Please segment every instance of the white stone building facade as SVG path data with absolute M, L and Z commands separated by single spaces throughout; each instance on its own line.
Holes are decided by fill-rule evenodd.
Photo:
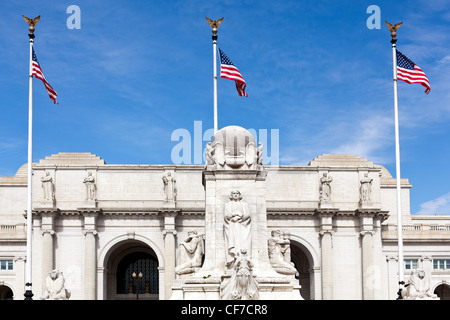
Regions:
M 180 262 L 180 245 L 192 230 L 202 235 L 208 232 L 205 215 L 212 200 L 205 190 L 211 175 L 216 174 L 203 165 L 111 165 L 92 153 L 58 153 L 33 164 L 33 202 L 32 279 L 34 299 L 39 299 L 44 291 L 46 278 L 50 270 L 57 269 L 64 274 L 65 286 L 71 293 L 70 299 L 81 300 L 148 299 L 171 299 L 179 279 L 183 279 L 175 271 Z M 349 155 L 321 155 L 305 166 L 265 166 L 260 168 L 260 190 L 267 223 L 267 233 L 262 239 L 268 239 L 272 230 L 280 230 L 290 241 L 290 255 L 297 272 L 295 276 L 303 299 L 365 299 L 396 299 L 398 287 L 396 181 L 385 168 L 360 157 Z M 450 216 L 418 216 L 410 214 L 409 205 L 410 184 L 407 179 L 402 179 L 403 226 L 405 278 L 415 269 L 422 269 L 430 276 L 430 289 L 444 299 L 449 299 L 450 267 Z M 0 299 L 23 299 L 25 285 L 26 241 L 27 167 L 25 163 L 13 177 L 0 177 Z M 331 179 L 331 192 L 326 197 L 321 180 L 324 176 Z M 239 183 L 244 198 L 250 196 L 252 186 Z M 369 179 L 370 190 L 362 188 L 364 179 Z M 163 177 L 172 179 L 168 184 Z M 131 277 L 133 272 L 142 276 Z

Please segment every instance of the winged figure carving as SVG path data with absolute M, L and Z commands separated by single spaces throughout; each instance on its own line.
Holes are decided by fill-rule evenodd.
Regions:
M 219 19 L 214 21 L 210 19 L 207 16 L 206 18 L 207 22 L 208 22 L 211 27 L 211 28 L 215 28 L 217 29 L 222 22 L 224 18 L 223 16 L 221 19 Z
M 37 23 L 40 19 L 40 15 L 36 17 L 33 19 L 31 19 L 23 15 L 22 15 L 24 19 L 29 25 L 30 26 L 29 30 L 32 35 L 35 29 L 34 27 L 35 27 Z
M 391 33 L 391 36 L 394 40 L 397 35 L 396 31 L 397 31 L 402 24 L 403 22 L 398 23 L 394 25 L 386 21 L 385 20 L 386 25 Z

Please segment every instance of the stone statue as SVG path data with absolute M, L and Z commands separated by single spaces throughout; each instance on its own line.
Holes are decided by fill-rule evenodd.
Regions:
M 232 265 L 233 273 L 228 283 L 222 288 L 221 293 L 221 298 L 224 300 L 259 300 L 259 295 L 258 286 L 256 281 L 253 276 L 252 272 L 253 268 L 253 264 L 250 259 L 247 255 L 246 249 L 242 249 Z
M 47 200 L 54 200 L 54 189 L 53 180 L 48 171 L 47 173 L 46 171 L 45 176 L 41 177 L 41 180 L 44 193 L 44 199 Z
M 251 166 L 257 163 L 257 150 L 256 146 L 254 142 L 250 142 L 246 145 L 245 150 L 245 162 L 249 169 L 250 168 L 253 167 Z
M 214 167 L 209 169 L 229 170 L 233 170 L 237 169 L 242 170 L 261 170 L 262 158 L 262 143 L 257 149 L 255 139 L 249 131 L 243 128 L 235 126 L 228 126 L 218 131 L 214 136 L 211 142 L 206 145 L 206 164 Z
M 229 268 L 236 258 L 237 254 L 244 248 L 247 252 L 251 252 L 251 218 L 248 205 L 247 203 L 242 201 L 242 194 L 237 190 L 233 190 L 229 196 L 230 201 L 225 204 L 224 221 L 224 233 L 226 249 L 226 264 Z
M 195 268 L 200 268 L 202 265 L 202 260 L 204 253 L 204 240 L 203 235 L 198 235 L 196 230 L 192 230 L 188 232 L 188 237 L 184 241 L 180 243 L 179 248 L 180 255 L 181 259 L 181 263 L 175 270 L 176 273 L 180 275 L 183 274 L 187 274 L 195 272 Z
M 213 154 L 214 150 L 214 148 L 211 143 L 212 142 L 208 142 L 206 145 L 206 165 L 213 165 L 215 163 Z
M 417 300 L 425 299 L 428 300 L 435 299 L 439 299 L 436 294 L 430 293 L 430 282 L 429 277 L 426 276 L 424 270 L 418 269 L 413 271 L 408 282 L 405 286 L 405 289 L 402 290 L 402 295 L 404 299 Z
M 175 201 L 176 199 L 176 181 L 175 177 L 172 177 L 170 171 L 169 173 L 168 171 L 167 176 L 163 176 L 162 178 L 164 185 L 165 200 L 168 201 Z
M 70 298 L 71 294 L 70 290 L 65 289 L 65 280 L 62 272 L 57 269 L 53 269 L 48 275 L 46 279 L 46 289 L 41 297 L 41 300 L 65 300 Z
M 290 244 L 290 240 L 284 237 L 280 230 L 273 230 L 271 233 L 271 238 L 268 239 L 268 245 L 269 259 L 271 263 L 273 268 L 278 272 L 284 274 L 296 274 L 296 269 L 291 263 Z
M 263 144 L 264 143 L 260 142 L 258 147 L 257 150 L 257 163 L 260 167 L 263 163 Z
M 360 199 L 361 203 L 370 202 L 371 198 L 371 188 L 373 179 L 372 179 L 368 177 L 368 173 L 365 173 L 365 175 L 363 179 L 361 179 L 360 184 Z
M 96 196 L 96 188 L 95 179 L 92 175 L 92 172 L 88 172 L 88 176 L 84 178 L 83 183 L 85 183 L 86 187 L 86 194 L 87 200 L 95 200 Z
M 320 201 L 323 202 L 327 202 L 331 201 L 331 187 L 332 177 L 327 175 L 327 173 L 323 173 L 323 177 L 320 180 L 321 183 L 319 191 L 320 195 Z

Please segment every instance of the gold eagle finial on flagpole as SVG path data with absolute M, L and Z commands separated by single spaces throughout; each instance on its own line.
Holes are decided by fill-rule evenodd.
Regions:
M 398 23 L 394 25 L 386 21 L 385 20 L 386 25 L 391 33 L 392 40 L 393 39 L 395 39 L 397 35 L 396 31 L 397 31 L 402 24 L 403 22 Z
M 37 23 L 40 19 L 40 15 L 36 17 L 33 19 L 31 19 L 23 15 L 22 15 L 25 21 L 29 24 L 30 28 L 29 27 L 30 34 L 33 34 L 35 30 L 35 27 Z
M 213 34 L 215 35 L 217 34 L 217 30 L 219 26 L 222 22 L 224 18 L 223 16 L 221 19 L 219 19 L 214 21 L 207 17 L 206 18 L 207 22 L 208 22 L 212 29 Z

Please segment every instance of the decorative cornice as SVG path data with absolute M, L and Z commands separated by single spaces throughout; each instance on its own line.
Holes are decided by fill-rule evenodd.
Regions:
M 285 216 L 289 215 L 298 216 L 310 216 L 315 214 L 315 208 L 268 208 L 266 209 L 267 215 L 278 216 Z
M 160 209 L 159 210 L 159 214 L 163 215 L 165 217 L 176 217 L 181 211 L 181 209 L 177 208 L 162 208 Z
M 316 214 L 320 217 L 331 217 L 334 215 L 339 213 L 339 209 L 337 208 L 319 208 L 315 209 L 315 214 Z
M 376 208 L 375 207 L 371 208 L 358 208 L 355 212 L 357 215 L 362 216 L 368 216 L 373 215 L 371 216 L 381 215 L 382 213 L 380 208 Z
M 101 214 L 102 210 L 101 208 L 97 208 L 91 207 L 93 208 L 77 208 L 77 211 L 82 215 L 86 217 L 87 216 L 96 216 L 100 214 Z
M 32 214 L 36 216 L 41 216 L 47 214 L 52 214 L 56 215 L 60 213 L 60 209 L 58 208 L 48 208 L 42 207 L 40 208 L 35 208 L 32 210 Z M 26 211 L 24 215 L 26 218 Z

